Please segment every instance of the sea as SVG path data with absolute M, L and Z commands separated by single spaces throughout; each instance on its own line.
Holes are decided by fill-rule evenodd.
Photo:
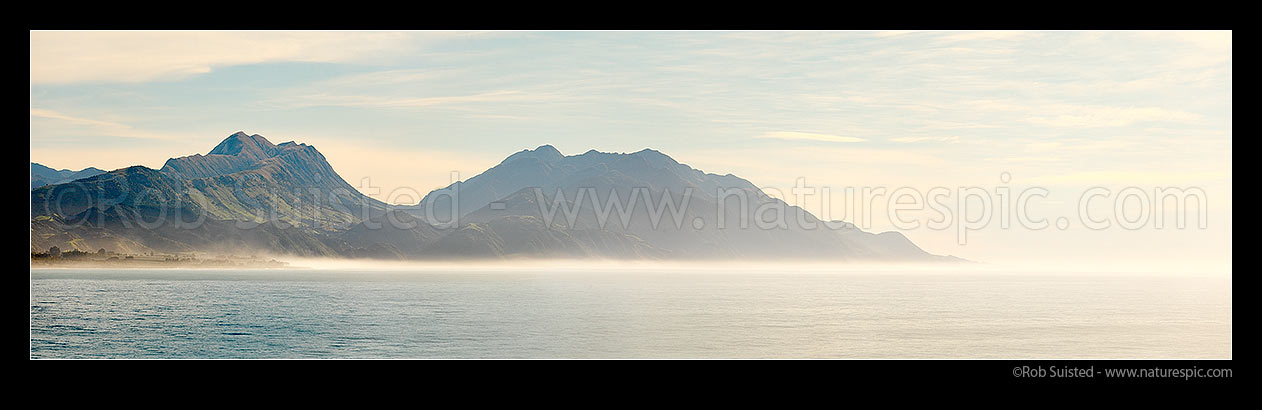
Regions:
M 629 359 L 653 358 L 714 359 L 1232 359 L 1231 273 L 1198 275 L 1081 273 L 794 269 L 790 267 L 745 270 L 635 269 L 529 269 L 424 267 L 377 270 L 342 267 L 334 269 L 238 270 L 89 269 L 32 269 L 30 281 L 30 358 L 45 359 Z

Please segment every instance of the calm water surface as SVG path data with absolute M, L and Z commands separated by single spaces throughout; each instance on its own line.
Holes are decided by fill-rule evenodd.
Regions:
M 703 273 L 668 271 L 599 271 L 582 273 L 500 272 L 225 271 L 32 269 L 30 285 L 31 358 L 1231 358 L 1231 284 L 1229 276 L 1213 277 L 878 272 L 868 273 Z

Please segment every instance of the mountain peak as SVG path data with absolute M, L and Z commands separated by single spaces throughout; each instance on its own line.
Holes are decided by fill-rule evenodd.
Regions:
M 663 168 L 681 165 L 681 164 L 666 154 L 654 149 L 646 148 L 629 155 L 635 157 L 642 158 L 652 166 L 656 168 Z
M 195 155 L 168 159 L 161 171 L 174 173 L 181 178 L 201 178 L 228 174 L 261 167 L 269 159 L 297 149 L 313 149 L 315 148 L 304 144 L 275 145 L 259 134 L 250 135 L 239 131 L 227 137 L 210 151 L 207 155 L 193 154 Z
M 249 135 L 242 131 L 238 131 L 225 139 L 209 152 L 210 155 L 237 155 L 244 152 L 252 154 L 265 156 L 276 146 L 259 134 Z
M 60 171 L 38 163 L 31 162 L 31 173 L 34 175 L 38 175 L 43 173 L 47 173 L 54 174 Z
M 519 158 L 535 158 L 546 163 L 553 163 L 560 160 L 565 157 L 554 146 L 545 144 L 538 147 L 533 150 L 523 150 L 513 154 L 506 158 L 503 162 L 507 162 Z
M 641 150 L 630 154 L 633 155 L 648 157 L 671 158 L 663 152 L 653 149 L 649 148 L 645 148 Z

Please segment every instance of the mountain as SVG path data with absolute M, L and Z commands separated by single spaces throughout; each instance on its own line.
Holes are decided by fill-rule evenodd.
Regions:
M 31 189 L 47 185 L 66 183 L 72 181 L 97 175 L 104 173 L 105 171 L 92 167 L 86 168 L 79 171 L 73 171 L 68 169 L 56 170 L 40 164 L 31 162 Z
M 228 137 L 208 153 L 169 159 L 160 171 L 136 165 L 68 183 L 41 187 L 31 191 L 32 250 L 56 245 L 64 249 L 94 250 L 98 247 L 170 252 L 216 249 L 222 251 L 257 251 L 326 256 L 354 254 L 357 249 L 332 235 L 371 218 L 382 218 L 388 206 L 361 194 L 342 179 L 313 146 L 291 142 L 274 145 L 261 136 L 238 132 Z
M 205 153 L 169 159 L 160 170 L 135 165 L 66 183 L 38 187 L 31 191 L 32 252 L 57 247 L 90 251 L 102 248 L 128 253 L 194 251 L 394 259 L 610 258 L 621 259 L 785 259 L 924 261 L 949 260 L 923 251 L 899 232 L 868 233 L 842 221 L 822 221 L 804 210 L 771 197 L 742 177 L 701 172 L 651 148 L 632 153 L 588 152 L 566 156 L 550 145 L 511 154 L 501 163 L 469 179 L 429 193 L 415 206 L 392 206 L 362 195 L 342 179 L 314 146 L 293 142 L 273 144 L 262 136 L 236 132 Z
M 462 249 L 488 256 L 510 256 L 520 254 L 573 255 L 580 246 L 555 237 L 558 231 L 570 236 L 587 235 L 581 243 L 619 243 L 618 247 L 589 246 L 585 251 L 589 256 L 630 257 L 649 255 L 672 258 L 814 258 L 856 260 L 935 260 L 939 258 L 920 249 L 899 232 L 875 234 L 861 231 L 853 225 L 838 221 L 823 222 L 805 210 L 768 196 L 749 181 L 736 176 L 707 173 L 678 162 L 659 151 L 647 149 L 632 153 L 607 153 L 591 150 L 579 155 L 564 156 L 552 146 L 546 145 L 518 152 L 483 173 L 428 194 L 408 212 L 433 224 L 451 223 L 457 234 L 440 238 L 433 247 L 445 249 Z M 510 246 L 523 243 L 532 244 L 524 249 Z

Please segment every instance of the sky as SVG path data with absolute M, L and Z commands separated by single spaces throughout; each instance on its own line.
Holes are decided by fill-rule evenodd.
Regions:
M 34 32 L 30 32 L 30 160 L 58 169 L 160 167 L 170 157 L 204 153 L 236 130 L 261 135 L 276 143 L 292 140 L 315 145 L 350 184 L 389 203 L 411 203 L 426 192 L 450 184 L 453 171 L 466 180 L 520 150 L 550 144 L 569 156 L 587 151 L 632 152 L 651 147 L 705 172 L 736 174 L 810 212 L 852 221 L 845 189 L 885 188 L 886 199 L 866 202 L 867 231 L 899 230 L 928 251 L 984 261 L 1075 261 L 1094 266 L 1113 264 L 1231 268 L 1232 33 L 1228 31 L 1137 32 L 983 31 L 712 31 L 200 32 Z M 1048 193 L 1027 202 L 1025 213 L 1052 222 L 1049 228 L 1033 229 L 985 215 L 963 199 L 967 188 L 1016 194 L 1040 188 Z M 946 189 L 954 224 L 941 230 L 928 227 L 936 212 L 914 209 L 891 217 L 888 193 L 904 187 L 924 195 L 935 188 Z M 1206 227 L 1174 228 L 1176 209 L 1155 210 L 1158 189 L 1204 192 Z M 1086 202 L 1092 221 L 1116 212 L 1128 218 L 1094 230 L 1082 222 L 1084 194 L 1096 186 L 1110 192 Z M 831 189 L 800 199 L 790 193 L 800 179 L 804 186 Z M 921 221 L 916 228 L 895 219 Z

